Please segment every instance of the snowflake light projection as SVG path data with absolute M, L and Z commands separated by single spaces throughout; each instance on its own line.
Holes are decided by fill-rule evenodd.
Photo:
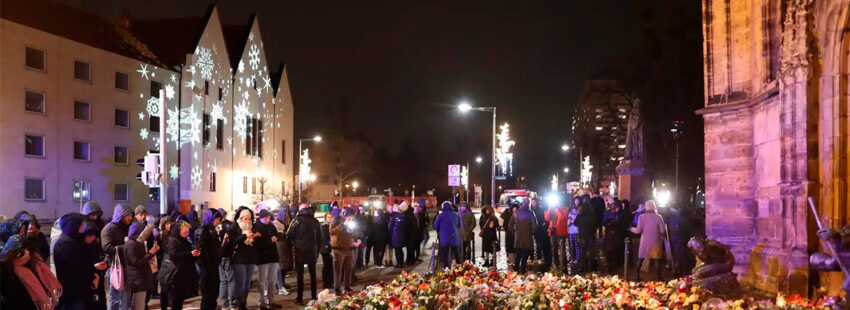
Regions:
M 197 112 L 187 111 L 188 113 L 187 117 L 184 118 L 183 123 L 189 126 L 188 127 L 185 133 L 189 138 L 190 141 L 193 146 L 201 142 L 202 120 L 199 116 Z
M 585 157 L 581 163 L 580 176 L 580 180 L 581 184 L 585 186 L 589 184 L 590 184 L 592 177 L 592 169 L 594 166 L 590 164 L 590 156 L 585 156 Z
M 174 87 L 170 84 L 169 84 L 165 86 L 165 94 L 167 99 L 173 99 L 175 95 L 175 91 Z
M 198 57 L 196 65 L 200 71 L 201 77 L 202 78 L 207 80 L 212 79 L 212 73 L 214 69 L 214 63 L 212 57 L 212 52 L 209 48 L 203 47 L 198 47 L 196 53 Z
M 177 179 L 179 175 L 179 168 L 175 165 L 171 165 L 169 169 L 169 177 L 172 179 Z
M 141 77 L 145 78 L 146 80 L 148 79 L 148 75 L 147 64 L 140 64 L 140 69 L 135 71 L 140 73 Z
M 220 101 L 212 104 L 212 108 L 210 113 L 210 117 L 214 120 L 218 120 L 220 119 L 224 120 L 223 106 Z
M 166 135 L 169 142 L 173 142 L 178 149 L 180 145 L 180 111 L 176 108 L 167 110 L 166 126 Z
M 266 76 L 262 78 L 264 83 L 262 90 L 269 92 L 271 89 L 271 82 L 270 77 Z
M 146 110 L 149 116 L 156 117 L 160 115 L 160 110 L 159 112 L 160 107 L 159 98 L 155 97 L 150 97 L 147 101 L 146 106 Z
M 260 60 L 259 55 L 260 52 L 256 44 L 252 44 L 250 48 L 248 53 L 249 59 L 249 64 L 253 70 L 257 70 L 259 68 L 259 64 Z
M 246 120 L 251 114 L 248 107 L 247 102 L 243 99 L 240 104 L 235 107 L 234 114 L 234 119 L 233 130 L 239 135 L 240 139 L 244 139 L 246 136 Z
M 176 74 L 172 73 L 170 79 L 172 83 L 175 83 L 177 79 L 177 78 Z
M 146 140 L 148 137 L 148 132 L 147 128 L 142 128 L 139 133 L 141 138 L 144 140 Z
M 498 146 L 496 149 L 496 164 L 499 169 L 497 172 L 497 177 L 511 176 L 512 172 L 512 165 L 513 155 L 510 148 L 515 145 L 515 141 L 510 139 L 510 131 L 509 126 L 506 122 L 504 125 L 500 126 L 500 130 L 496 137 L 498 141 Z
M 139 120 L 143 120 L 145 119 L 145 115 L 144 112 L 139 112 L 138 116 L 139 118 Z
M 184 83 L 184 84 L 187 89 L 188 87 L 190 91 L 194 89 L 195 83 L 195 81 L 193 80 L 191 80 Z
M 191 171 L 191 185 L 193 189 L 200 189 L 201 187 L 201 179 L 202 173 L 201 168 L 197 166 L 193 166 L 192 170 Z
M 238 64 L 238 71 L 240 72 L 244 72 L 244 63 L 241 59 Z

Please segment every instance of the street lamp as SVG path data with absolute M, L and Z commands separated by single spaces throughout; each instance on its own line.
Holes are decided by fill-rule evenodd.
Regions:
M 359 183 L 357 181 L 353 181 L 351 185 L 352 185 L 353 191 L 355 196 L 356 196 L 356 192 L 358 187 L 359 187 Z
M 568 173 L 569 171 L 569 170 L 566 166 L 563 170 L 564 173 Z
M 300 159 L 303 153 L 303 142 L 314 142 L 318 143 L 322 141 L 322 137 L 319 135 L 314 136 L 316 137 L 310 138 L 305 138 L 299 139 L 299 163 L 300 163 Z M 300 175 L 300 170 L 299 172 L 299 182 L 298 198 L 296 202 L 300 203 L 300 200 L 301 194 L 304 188 L 304 184 L 308 180 L 303 180 L 303 179 Z M 300 168 L 300 164 L 299 165 L 299 170 Z
M 495 194 L 496 186 L 495 188 L 496 168 L 496 129 L 497 127 L 496 122 L 496 118 L 497 112 L 496 107 L 474 107 L 465 101 L 462 101 L 458 106 L 459 112 L 466 113 L 470 111 L 492 112 L 492 139 L 491 174 L 491 206 L 495 208 Z M 478 161 L 478 158 L 475 160 Z
M 566 144 L 564 144 L 561 146 L 561 150 L 565 152 L 569 150 L 569 146 Z
M 476 157 L 475 161 L 480 164 L 483 160 L 482 157 L 478 156 L 479 157 Z

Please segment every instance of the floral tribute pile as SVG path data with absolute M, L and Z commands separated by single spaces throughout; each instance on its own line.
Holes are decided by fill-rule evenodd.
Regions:
M 482 269 L 468 263 L 455 266 L 449 270 L 425 276 L 414 273 L 403 272 L 393 280 L 370 285 L 359 292 L 333 297 L 327 300 L 311 302 L 306 309 L 509 309 L 689 309 L 829 309 L 831 300 L 822 300 L 814 305 L 798 296 L 775 301 L 746 299 L 736 300 L 723 300 L 709 297 L 708 292 L 692 285 L 692 280 L 688 277 L 672 280 L 668 282 L 630 282 L 614 277 L 590 275 L 580 276 L 559 275 L 548 273 L 541 275 L 520 275 L 510 271 L 503 273 L 492 270 Z

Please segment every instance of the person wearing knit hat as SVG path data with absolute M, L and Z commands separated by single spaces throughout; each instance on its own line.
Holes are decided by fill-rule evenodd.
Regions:
M 254 225 L 253 231 L 260 235 L 255 238 L 254 244 L 257 252 L 258 290 L 259 294 L 258 299 L 260 309 L 266 309 L 271 307 L 274 301 L 274 296 L 276 292 L 276 285 L 277 275 L 279 271 L 279 264 L 277 248 L 276 244 L 278 239 L 278 234 L 277 229 L 271 222 L 271 213 L 266 209 L 261 209 L 258 213 L 258 218 Z
M 146 207 L 145 206 L 140 204 L 134 210 L 135 215 L 134 215 L 136 223 L 137 222 L 139 222 L 146 223 L 147 211 Z

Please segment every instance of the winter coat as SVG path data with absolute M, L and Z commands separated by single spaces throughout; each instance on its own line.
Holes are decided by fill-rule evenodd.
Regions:
M 494 214 L 491 208 L 487 207 L 482 208 L 482 213 L 479 219 L 479 227 L 482 240 L 482 251 L 490 253 L 494 251 L 493 242 L 497 240 L 499 227 L 499 223 L 498 219 Z
M 63 288 L 63 293 L 60 298 L 60 302 L 64 304 L 75 301 L 87 301 L 92 297 L 90 287 L 94 278 L 95 269 L 86 255 L 81 255 L 84 251 L 84 237 L 78 230 L 85 220 L 85 216 L 79 213 L 69 213 L 60 217 L 60 225 L 62 232 L 54 247 L 54 263 L 57 277 Z
M 508 225 L 510 222 L 513 216 L 513 208 L 511 207 L 507 207 L 500 215 L 502 222 L 505 226 L 506 233 L 511 235 L 514 233 L 513 228 L 512 226 Z
M 381 248 L 386 246 L 389 239 L 388 234 L 388 221 L 384 218 L 383 214 L 383 210 L 378 210 L 376 215 L 371 218 L 368 240 L 373 246 Z
M 476 221 L 474 216 L 468 208 L 464 211 L 460 211 L 459 214 L 462 220 L 462 225 L 461 229 L 460 236 L 463 242 L 471 241 L 475 238 L 474 230 L 476 226 Z
M 425 233 L 427 233 L 430 220 L 430 219 L 427 212 L 424 207 L 424 204 L 422 204 L 422 209 L 417 215 L 418 225 L 419 231 L 418 236 L 420 241 L 425 238 L 424 237 Z
M 279 263 L 279 259 L 276 242 L 272 242 L 272 237 L 278 237 L 279 240 L 278 232 L 274 225 L 271 223 L 272 219 L 270 219 L 268 224 L 264 224 L 258 219 L 254 225 L 253 231 L 262 234 L 254 239 L 254 246 L 257 251 L 257 264 L 260 265 L 272 263 Z
M 390 243 L 391 247 L 395 248 L 399 248 L 407 246 L 409 232 L 412 227 L 409 223 L 407 217 L 404 213 L 398 212 L 394 212 L 390 214 L 390 219 L 388 225 L 388 230 L 390 234 Z
M 538 203 L 536 208 L 532 209 L 535 214 L 537 221 L 537 227 L 535 230 L 535 238 L 539 238 L 543 240 L 548 240 L 549 222 L 545 218 L 545 214 L 548 210 Z
M 29 310 L 38 310 L 29 293 L 23 283 L 15 273 L 11 262 L 3 262 L 0 271 L 0 309 Z
M 358 236 L 361 240 L 366 239 L 369 234 L 369 231 L 371 227 L 371 218 L 366 214 L 359 214 L 355 217 L 355 221 L 357 226 L 357 230 Z
M 664 253 L 663 237 L 665 233 L 664 221 L 660 215 L 653 211 L 647 211 L 639 216 L 637 227 L 632 228 L 631 231 L 636 234 L 640 234 L 640 241 L 638 253 L 638 258 L 650 258 L 655 259 L 663 257 Z
M 279 263 L 282 271 L 287 272 L 293 270 L 293 261 L 294 257 L 293 248 L 289 239 L 285 236 L 291 224 L 290 214 L 288 206 L 285 206 L 277 211 L 277 218 L 272 223 L 278 232 L 279 236 L 276 245 Z
M 593 217 L 595 221 L 595 227 L 597 228 L 601 226 L 602 224 L 605 211 L 605 202 L 603 198 L 599 196 L 590 199 L 590 204 Z
M 567 209 L 563 207 L 558 207 L 546 211 L 545 216 L 545 220 L 549 222 L 550 235 L 558 236 L 563 237 L 567 236 L 568 232 L 568 224 L 569 215 Z
M 407 226 L 405 242 L 406 242 L 405 246 L 415 245 L 421 238 L 421 230 L 419 227 L 419 222 L 417 218 L 412 209 L 414 208 L 408 208 L 407 211 L 403 212 L 405 218 L 404 220 Z
M 172 227 L 168 240 L 165 257 L 170 260 L 175 264 L 177 271 L 171 283 L 168 283 L 169 294 L 176 299 L 185 299 L 197 295 L 199 283 L 199 277 L 195 265 L 195 258 L 191 253 L 193 249 L 192 245 L 187 238 L 183 238 L 179 233 L 180 231 L 179 227 Z
M 322 223 L 321 228 L 322 237 L 320 242 L 319 251 L 322 254 L 327 254 L 331 253 L 331 244 L 330 227 L 330 223 L 324 222 L 326 223 Z
M 330 226 L 329 231 L 331 238 L 331 249 L 346 250 L 354 249 L 354 245 L 356 236 L 356 232 L 354 232 L 350 229 L 346 227 L 342 219 L 341 219 L 334 224 Z
M 218 268 L 221 260 L 222 251 L 221 250 L 221 239 L 214 225 L 216 214 L 209 210 L 204 213 L 202 224 L 196 231 L 195 235 L 197 239 L 196 244 L 203 254 L 199 256 L 197 264 L 202 267 L 211 268 Z
M 140 221 L 132 224 L 129 230 L 128 239 L 122 248 L 125 261 L 122 261 L 124 265 L 125 285 L 129 285 L 129 289 L 133 292 L 148 291 L 153 285 L 153 275 L 150 268 L 150 262 L 155 255 L 150 253 L 143 242 L 136 241 L 146 225 Z
M 35 225 L 40 231 L 40 225 L 35 215 L 25 211 L 20 211 L 15 217 L 23 222 L 22 225 L 26 226 L 28 243 L 27 248 L 33 253 L 38 253 L 44 261 L 49 261 L 51 251 L 48 239 L 43 233 L 39 232 L 34 236 L 30 236 L 28 231 L 29 229 L 29 225 Z
M 97 202 L 89 201 L 84 204 L 82 213 L 86 216 L 93 215 L 97 215 L 97 219 L 93 221 L 98 227 L 98 231 L 102 230 L 107 223 L 102 217 L 103 213 L 101 206 Z M 98 238 L 99 240 L 99 235 Z
M 594 240 L 596 236 L 596 221 L 595 216 L 591 210 L 590 208 L 583 212 L 580 210 L 574 221 L 575 226 L 578 228 L 578 238 L 588 240 Z
M 578 234 L 578 228 L 575 222 L 575 218 L 576 220 L 578 213 L 576 208 L 570 210 L 569 214 L 568 225 L 568 234 L 572 235 L 573 234 Z
M 515 237 L 514 242 L 514 247 L 517 249 L 534 249 L 534 244 L 533 235 L 537 227 L 537 219 L 535 214 L 529 209 L 528 205 L 524 203 L 514 214 L 509 225 L 513 227 Z
M 319 244 L 322 239 L 322 234 L 320 224 L 315 218 L 312 209 L 308 208 L 300 209 L 286 234 L 286 236 L 291 242 L 295 251 L 295 260 L 297 264 L 315 264 L 318 258 L 319 250 Z
M 112 221 L 105 226 L 101 232 L 101 241 L 104 252 L 109 259 L 110 265 L 114 259 L 114 256 L 116 252 L 116 248 L 122 246 L 124 243 L 124 239 L 128 234 L 129 225 L 124 224 L 121 220 L 124 217 L 128 215 L 133 216 L 133 210 L 128 206 L 121 204 L 115 206 L 113 214 Z
M 252 224 L 254 221 L 254 215 L 252 211 L 245 207 L 239 207 L 236 212 L 235 221 L 231 226 L 229 233 L 229 238 L 228 242 L 233 249 L 231 264 L 257 264 L 258 260 L 258 254 L 256 246 L 254 243 L 249 244 L 245 242 L 248 240 L 247 236 L 243 231 L 238 220 L 240 212 L 250 212 Z
M 452 208 L 451 203 L 445 202 L 443 205 L 442 212 L 436 216 L 433 226 L 438 233 L 439 237 L 439 242 L 441 246 L 454 246 L 456 247 L 461 245 L 460 233 L 461 223 L 461 218 Z

